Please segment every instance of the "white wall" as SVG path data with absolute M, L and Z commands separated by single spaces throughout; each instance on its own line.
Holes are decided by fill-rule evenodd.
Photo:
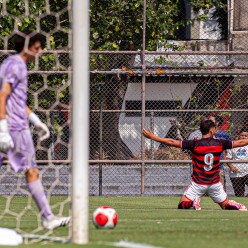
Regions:
M 221 38 L 221 30 L 218 23 L 216 18 L 213 17 L 213 15 L 216 9 L 214 6 L 213 8 L 209 9 L 209 13 L 207 14 L 208 18 L 208 19 L 206 22 L 200 21 L 200 35 L 199 39 L 214 40 L 220 40 Z M 200 14 L 204 14 L 204 11 L 200 10 L 199 13 Z
M 183 105 L 185 104 L 191 95 L 197 84 L 193 84 L 171 83 L 173 84 L 165 83 L 146 83 L 146 100 L 181 100 Z M 125 113 L 121 113 L 119 121 L 119 130 L 121 138 L 133 153 L 135 155 L 139 153 L 141 146 L 141 117 L 126 117 Z M 176 117 L 154 117 L 154 131 L 156 135 L 164 137 L 167 133 L 171 126 L 169 120 Z M 141 100 L 141 83 L 129 83 L 123 103 L 122 110 L 125 110 L 125 101 L 132 100 Z M 146 128 L 150 127 L 150 117 L 146 117 Z M 147 147 L 150 147 L 150 141 L 146 140 Z M 155 143 L 155 148 L 159 146 L 159 143 Z

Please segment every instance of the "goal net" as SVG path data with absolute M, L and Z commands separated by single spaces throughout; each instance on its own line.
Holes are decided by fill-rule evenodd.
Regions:
M 70 130 L 70 108 L 71 74 L 70 54 L 72 45 L 70 28 L 71 16 L 71 0 L 11 0 L 13 1 L 3 0 L 0 4 L 1 15 L 0 20 L 1 27 L 0 34 L 0 63 L 9 55 L 14 53 L 14 39 L 16 35 L 26 30 L 35 31 L 41 33 L 44 51 L 36 60 L 28 65 L 28 105 L 40 118 L 49 127 L 50 133 L 50 138 L 41 142 L 38 138 L 37 132 L 31 127 L 34 142 L 36 150 L 36 156 L 38 167 L 40 171 L 40 177 L 53 212 L 59 216 L 70 216 L 71 149 Z M 0 226 L 15 229 L 19 233 L 23 235 L 25 242 L 34 242 L 42 240 L 65 241 L 69 238 L 69 229 L 68 227 L 53 231 L 48 231 L 43 228 L 42 219 L 36 206 L 27 188 L 24 173 L 14 173 L 11 168 L 7 159 L 0 168 Z

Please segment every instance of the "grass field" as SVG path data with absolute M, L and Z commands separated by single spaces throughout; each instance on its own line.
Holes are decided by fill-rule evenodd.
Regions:
M 209 197 L 202 197 L 202 211 L 186 210 L 177 210 L 178 197 L 90 197 L 90 217 L 95 208 L 102 205 L 109 205 L 115 208 L 119 215 L 119 222 L 116 228 L 112 230 L 98 230 L 94 228 L 91 220 L 89 221 L 90 231 L 90 243 L 83 247 L 101 247 L 105 248 L 110 247 L 114 247 L 114 243 L 121 241 L 125 241 L 145 244 L 154 247 L 177 248 L 208 248 L 229 248 L 238 247 L 236 248 L 248 247 L 248 212 L 234 211 L 224 211 L 220 209 L 218 205 L 213 203 Z M 71 248 L 80 246 L 69 244 L 51 243 L 44 246 L 44 244 L 24 245 L 19 247 L 60 247 Z M 32 220 L 35 216 L 27 214 L 27 216 L 23 217 L 23 224 L 22 228 L 26 231 L 31 230 L 34 224 Z M 12 227 L 11 217 L 6 216 L 0 220 L 4 226 Z M 58 228 L 54 234 L 64 236 L 68 232 L 67 228 Z M 231 198 L 248 205 L 248 198 Z M 0 209 L 2 213 L 3 201 L 1 200 Z M 20 205 L 17 201 L 14 208 L 16 208 Z

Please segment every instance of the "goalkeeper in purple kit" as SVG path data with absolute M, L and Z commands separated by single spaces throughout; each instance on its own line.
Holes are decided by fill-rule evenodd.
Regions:
M 39 209 L 43 219 L 43 226 L 47 229 L 53 229 L 57 227 L 67 225 L 70 221 L 70 217 L 60 217 L 54 216 L 52 212 L 39 177 L 39 171 L 36 162 L 34 145 L 29 127 L 28 119 L 32 123 L 39 132 L 40 138 L 41 141 L 49 138 L 50 134 L 48 127 L 42 122 L 36 114 L 32 112 L 26 104 L 27 98 L 27 89 L 28 85 L 27 74 L 27 63 L 34 60 L 42 51 L 41 42 L 41 35 L 37 33 L 32 33 L 27 31 L 24 36 L 17 36 L 15 40 L 15 49 L 17 54 L 12 55 L 5 59 L 0 68 L 0 152 L 7 154 L 12 168 L 15 172 L 25 171 L 27 185 L 31 194 Z M 0 159 L 2 163 L 4 157 L 1 154 Z

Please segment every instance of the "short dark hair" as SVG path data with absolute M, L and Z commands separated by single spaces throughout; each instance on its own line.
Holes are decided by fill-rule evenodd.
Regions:
M 202 134 L 203 135 L 204 135 L 208 134 L 211 128 L 216 127 L 215 123 L 211 120 L 203 120 L 200 124 L 200 130 Z
M 246 132 L 248 132 L 248 128 L 246 127 L 242 127 L 239 133 Z
M 36 41 L 42 42 L 42 38 L 43 38 L 41 34 L 39 33 L 27 30 L 20 32 L 23 34 L 18 34 L 15 36 L 14 43 L 16 52 L 19 53 L 23 51 L 25 44 L 26 37 L 30 36 L 29 37 L 29 41 L 28 46 L 29 49 L 34 43 L 38 42 Z

